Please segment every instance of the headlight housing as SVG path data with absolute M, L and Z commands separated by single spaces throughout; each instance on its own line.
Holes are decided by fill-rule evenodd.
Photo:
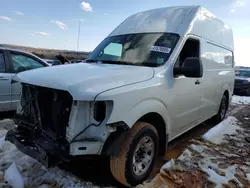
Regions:
M 89 103 L 90 105 L 90 123 L 98 123 L 103 122 L 103 121 L 108 119 L 112 111 L 113 107 L 113 101 L 93 101 Z
M 100 122 L 104 120 L 106 116 L 106 103 L 103 101 L 96 101 L 94 104 L 93 112 L 93 116 L 96 121 Z

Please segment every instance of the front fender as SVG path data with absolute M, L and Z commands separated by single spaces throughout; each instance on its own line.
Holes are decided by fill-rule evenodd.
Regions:
M 166 126 L 167 133 L 170 133 L 171 121 L 167 107 L 167 106 L 161 99 L 163 98 L 162 93 L 162 87 L 162 82 L 161 78 L 156 77 L 156 78 L 143 82 L 110 90 L 102 93 L 97 96 L 95 100 L 109 100 L 113 101 L 113 108 L 111 114 L 107 123 L 111 124 L 112 123 L 123 121 L 130 127 L 131 127 L 143 116 L 149 113 L 157 113 L 162 116 Z
M 114 105 L 114 109 L 109 119 L 110 124 L 112 122 L 124 121 L 129 127 L 131 127 L 143 116 L 149 113 L 157 113 L 162 116 L 166 126 L 166 132 L 170 134 L 170 127 L 171 123 L 167 108 L 162 102 L 154 98 L 150 98 L 152 99 L 145 99 L 130 107 L 125 110 L 123 105 L 118 105 Z M 117 104 L 116 100 L 113 104 Z

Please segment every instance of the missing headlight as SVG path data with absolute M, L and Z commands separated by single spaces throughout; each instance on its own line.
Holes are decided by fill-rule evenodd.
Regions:
M 94 119 L 99 122 L 104 120 L 106 115 L 106 106 L 105 102 L 101 101 L 97 101 L 96 103 L 95 101 L 94 108 Z

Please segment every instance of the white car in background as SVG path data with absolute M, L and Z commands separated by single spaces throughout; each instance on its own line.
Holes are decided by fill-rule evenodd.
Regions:
M 50 66 L 47 63 L 38 57 L 32 54 L 25 52 L 7 48 L 0 47 L 0 118 L 4 118 L 6 112 L 11 112 L 16 110 L 20 98 L 21 86 L 21 85 L 12 79 L 16 74 L 24 71 L 39 68 Z

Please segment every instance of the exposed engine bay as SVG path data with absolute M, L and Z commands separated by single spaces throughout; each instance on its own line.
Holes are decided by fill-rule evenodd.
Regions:
M 104 144 L 111 132 L 116 131 L 106 124 L 107 120 L 112 110 L 112 101 L 99 102 L 79 101 L 74 101 L 71 95 L 66 91 L 59 90 L 37 86 L 26 84 L 22 84 L 22 90 L 21 97 L 14 121 L 17 126 L 6 134 L 6 139 L 16 145 L 18 149 L 36 159 L 47 166 L 51 166 L 58 162 L 58 158 L 64 160 L 69 160 L 74 156 L 100 154 Z

